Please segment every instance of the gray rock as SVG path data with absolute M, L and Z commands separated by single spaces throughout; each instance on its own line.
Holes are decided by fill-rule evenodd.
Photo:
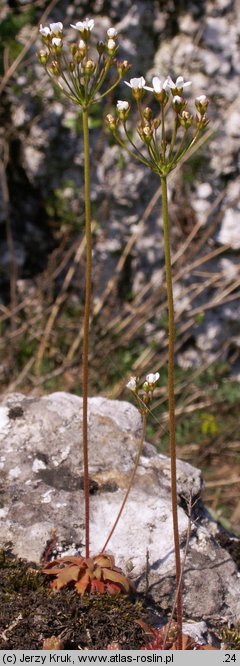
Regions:
M 228 208 L 225 213 L 222 221 L 218 236 L 218 241 L 223 244 L 229 244 L 232 249 L 236 250 L 240 248 L 240 237 L 239 233 L 240 223 L 240 206 L 238 205 L 234 208 Z
M 201 644 L 211 644 L 211 635 L 209 635 L 208 628 L 206 622 L 202 621 L 203 622 L 191 623 L 184 623 L 183 628 L 183 632 L 187 635 L 191 636 L 195 641 Z
M 1 523 L 0 544 L 12 541 L 14 553 L 29 560 L 38 561 L 54 526 L 57 530 L 58 538 L 76 549 L 75 543 L 84 543 L 83 476 L 81 442 L 82 398 L 65 393 L 57 393 L 39 398 L 15 394 L 5 397 L 0 406 L 1 455 L 0 460 L 1 495 L 0 519 Z M 174 595 L 174 558 L 170 490 L 170 460 L 158 454 L 152 445 L 145 443 L 136 479 L 126 507 L 108 548 L 115 554 L 118 565 L 129 571 L 139 590 L 144 590 L 146 583 L 146 560 L 149 562 L 149 591 L 162 608 L 172 607 Z M 191 500 L 195 506 L 184 576 L 184 610 L 186 617 L 198 620 L 240 619 L 240 583 L 233 560 L 215 541 L 216 524 L 209 520 L 198 501 L 201 494 L 202 481 L 200 471 L 185 462 L 178 461 L 177 470 L 180 540 L 183 553 L 189 520 L 183 507 Z M 99 552 L 102 548 L 121 504 L 138 447 L 141 423 L 137 408 L 126 402 L 111 401 L 100 397 L 89 399 L 89 448 L 91 491 L 90 504 L 91 526 L 90 537 L 92 554 Z

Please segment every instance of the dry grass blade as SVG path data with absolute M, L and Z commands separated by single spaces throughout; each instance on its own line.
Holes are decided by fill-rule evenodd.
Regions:
M 50 335 L 56 319 L 60 308 L 66 299 L 67 297 L 67 291 L 77 268 L 79 261 L 85 251 L 86 243 L 85 235 L 81 240 L 78 248 L 75 255 L 72 266 L 69 269 L 64 279 L 61 291 L 52 307 L 39 347 L 36 354 L 36 373 L 38 377 L 39 375 L 42 361 L 48 340 Z
M 153 295 L 128 316 L 120 319 L 116 326 L 116 322 L 110 322 L 108 329 L 109 332 L 115 325 L 115 333 L 119 335 L 121 332 L 121 345 L 128 345 L 135 339 L 137 334 L 149 320 L 149 312 L 156 312 L 159 320 L 160 313 L 166 310 L 167 304 L 165 298 L 160 304 L 159 301 L 165 291 L 163 283 L 160 289 L 154 289 Z M 137 373 L 140 369 L 142 376 L 152 365 L 160 368 L 166 363 L 167 357 L 167 353 L 162 353 L 160 359 L 158 352 L 150 347 L 144 350 L 137 360 L 133 363 L 133 371 Z M 174 276 L 173 281 L 175 285 L 184 275 L 190 274 L 194 270 L 214 258 L 224 253 L 230 247 L 226 245 L 222 247 L 214 249 L 186 265 L 184 269 L 179 270 Z M 190 300 L 193 299 L 205 289 L 218 283 L 220 276 L 218 274 L 212 276 L 201 285 L 197 285 L 194 292 L 194 283 L 191 287 L 193 294 L 188 287 L 188 295 Z M 176 351 L 181 348 L 183 341 L 181 336 L 194 325 L 195 321 L 192 315 L 194 309 L 190 309 L 185 315 L 189 320 L 183 323 L 178 332 L 178 338 L 176 344 Z M 111 396 L 115 398 L 120 395 L 129 378 L 127 374 L 117 383 L 111 387 Z M 165 330 L 161 341 L 161 349 L 167 348 L 167 335 Z M 176 322 L 180 319 L 183 313 L 180 312 L 176 314 Z M 215 306 L 219 305 L 217 300 Z M 230 286 L 227 290 L 232 290 Z M 201 313 L 201 308 L 198 309 Z
M 229 479 L 224 479 L 209 481 L 205 481 L 205 487 L 208 488 L 213 488 L 217 487 L 230 486 L 236 484 L 240 484 L 240 477 L 233 477 Z

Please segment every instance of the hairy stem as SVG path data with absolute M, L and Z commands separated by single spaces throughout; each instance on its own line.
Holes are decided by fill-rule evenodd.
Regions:
M 89 344 L 89 326 L 90 316 L 91 294 L 92 251 L 91 220 L 90 191 L 90 167 L 89 144 L 88 110 L 83 108 L 83 125 L 84 147 L 84 176 L 85 198 L 85 224 L 86 246 L 86 261 L 85 284 L 85 294 L 83 346 L 82 384 L 83 407 L 82 428 L 83 461 L 84 473 L 84 493 L 85 515 L 85 539 L 86 557 L 89 557 L 89 483 L 88 458 L 88 366 Z
M 169 343 L 168 352 L 168 390 L 169 412 L 170 453 L 171 467 L 171 487 L 172 509 L 175 557 L 176 575 L 177 605 L 178 641 L 178 649 L 182 650 L 182 600 L 181 577 L 181 565 L 177 505 L 177 489 L 176 466 L 175 422 L 175 407 L 174 384 L 174 311 L 172 282 L 171 259 L 169 236 L 168 209 L 167 180 L 166 176 L 161 176 L 163 222 L 164 230 L 164 244 L 167 288 L 168 306 Z
M 120 518 L 128 498 L 136 473 L 140 458 L 141 454 L 146 431 L 147 415 L 145 412 L 143 415 L 141 439 L 139 443 L 139 446 L 134 465 L 129 481 L 125 496 L 121 505 L 114 523 L 101 551 L 104 552 L 115 530 Z

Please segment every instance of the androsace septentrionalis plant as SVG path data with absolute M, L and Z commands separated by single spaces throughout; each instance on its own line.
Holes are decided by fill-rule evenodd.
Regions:
M 122 100 L 117 101 L 117 115 L 108 114 L 106 121 L 109 128 L 118 143 L 134 158 L 154 172 L 159 175 L 161 181 L 165 263 L 168 306 L 168 389 L 171 477 L 172 512 L 175 556 L 177 600 L 178 649 L 182 649 L 182 609 L 181 564 L 177 504 L 176 452 L 175 431 L 174 360 L 174 312 L 169 231 L 168 200 L 167 180 L 169 173 L 173 171 L 198 140 L 202 131 L 209 124 L 206 115 L 208 101 L 206 95 L 201 95 L 195 99 L 196 114 L 195 118 L 187 109 L 188 103 L 183 96 L 185 88 L 189 87 L 191 81 L 186 81 L 179 75 L 175 83 L 169 75 L 164 82 L 157 76 L 153 76 L 152 85 L 147 87 L 144 76 L 124 82 L 130 88 L 137 107 L 139 119 L 137 131 L 141 143 L 132 139 L 132 132 L 129 128 L 128 120 L 130 112 L 130 105 L 128 101 Z M 146 90 L 152 93 L 159 106 L 159 111 L 155 118 L 151 108 L 143 105 L 143 98 Z M 166 132 L 166 122 L 169 126 L 167 115 L 171 108 L 173 115 L 173 122 L 170 141 Z
M 85 529 L 86 558 L 89 557 L 90 542 L 89 513 L 88 428 L 88 386 L 89 364 L 89 336 L 91 309 L 92 255 L 91 208 L 90 181 L 89 121 L 89 112 L 96 101 L 98 102 L 113 90 L 128 70 L 130 66 L 127 61 L 117 62 L 116 57 L 118 48 L 116 28 L 109 28 L 105 40 L 97 43 L 93 51 L 90 43 L 91 33 L 94 26 L 94 19 L 86 19 L 71 25 L 78 35 L 78 39 L 69 47 L 64 38 L 62 22 L 52 23 L 47 27 L 40 26 L 40 31 L 45 48 L 39 52 L 39 59 L 54 86 L 58 87 L 62 94 L 82 109 L 82 119 L 84 146 L 84 170 L 86 259 L 84 316 L 83 328 L 82 383 L 83 409 L 82 426 L 82 436 L 84 479 Z M 38 373 L 43 354 L 45 349 L 40 346 L 36 369 Z M 109 72 L 115 68 L 115 75 L 114 82 L 107 83 Z

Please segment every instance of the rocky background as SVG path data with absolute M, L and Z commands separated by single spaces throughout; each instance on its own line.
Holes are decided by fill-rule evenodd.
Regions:
M 54 91 L 35 55 L 41 46 L 36 23 L 62 20 L 67 32 L 69 24 L 90 16 L 95 18 L 94 36 L 100 40 L 111 25 L 119 31 L 119 56 L 132 62 L 131 76 L 144 75 L 149 83 L 153 74 L 176 77 L 181 74 L 192 82 L 189 100 L 202 93 L 208 95 L 210 123 L 202 143 L 187 162 L 169 178 L 171 227 L 176 319 L 176 353 L 177 435 L 180 456 L 200 466 L 207 478 L 205 501 L 228 527 L 240 531 L 239 481 L 240 477 L 239 431 L 240 363 L 239 255 L 240 247 L 239 170 L 240 118 L 239 91 L 240 56 L 239 52 L 240 0 L 191 1 L 171 0 L 112 0 L 32 2 L 13 0 L 3 4 L 1 30 L 1 147 L 0 274 L 1 382 L 3 393 L 17 389 L 39 395 L 59 388 L 81 395 L 81 323 L 84 287 L 84 247 L 83 150 L 80 112 Z M 105 107 L 96 106 L 91 117 L 92 180 L 92 209 L 94 228 L 93 315 L 91 365 L 91 394 L 126 398 L 124 387 L 129 376 L 160 369 L 162 379 L 147 436 L 164 451 L 168 449 L 166 384 L 167 330 L 166 292 L 164 281 L 163 238 L 158 178 L 131 159 L 114 144 L 104 127 L 104 117 L 113 107 L 117 99 L 126 99 L 128 92 L 123 83 Z

